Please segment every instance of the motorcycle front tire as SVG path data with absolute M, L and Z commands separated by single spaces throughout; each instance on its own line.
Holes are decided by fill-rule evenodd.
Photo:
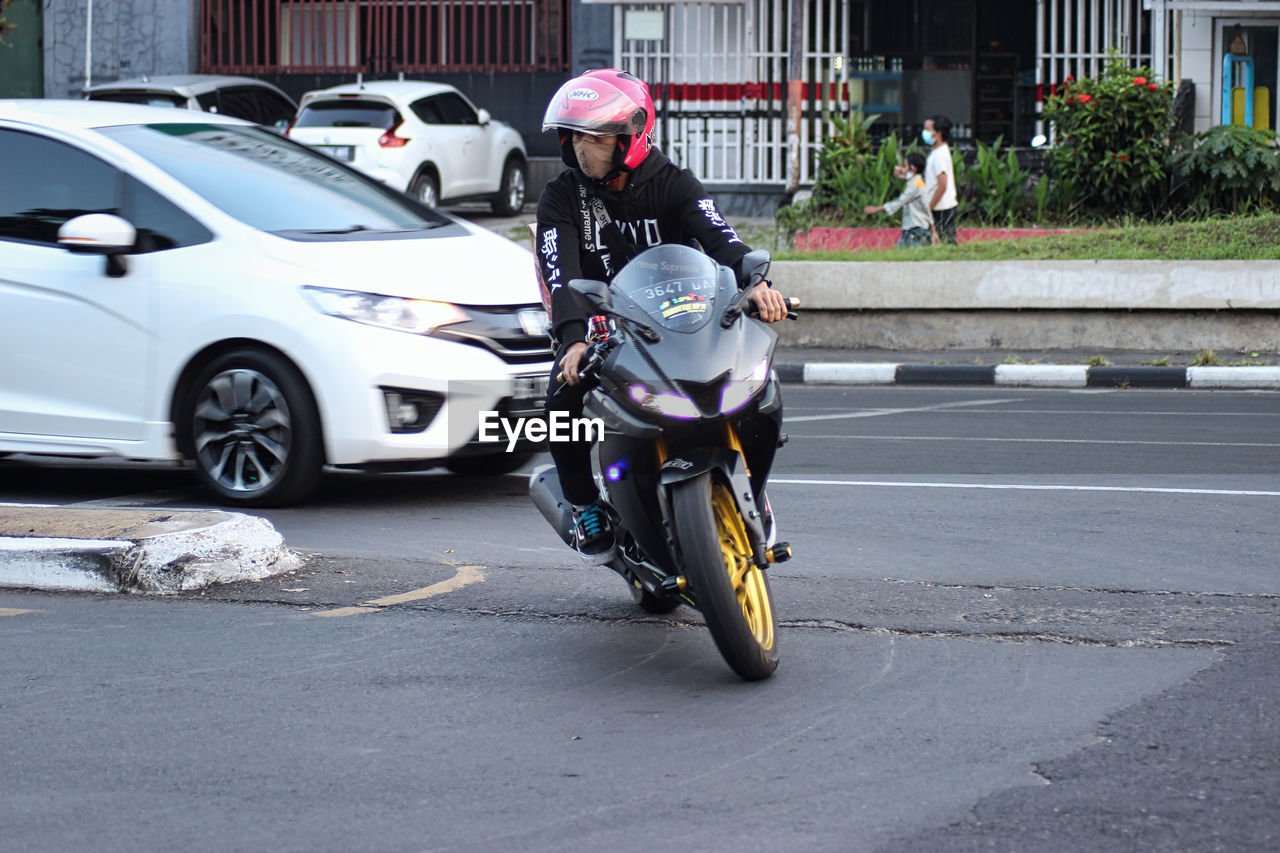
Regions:
M 754 563 L 745 524 L 729 487 L 709 471 L 695 478 L 676 484 L 672 490 L 673 517 L 684 575 L 695 600 L 724 659 L 741 678 L 752 681 L 770 677 L 778 665 L 777 628 L 768 578 Z

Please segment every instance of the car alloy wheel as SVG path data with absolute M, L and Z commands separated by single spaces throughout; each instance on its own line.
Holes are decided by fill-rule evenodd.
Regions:
M 439 203 L 439 192 L 436 180 L 429 174 L 424 172 L 415 178 L 410 189 L 410 194 L 423 205 L 435 209 Z
M 202 482 L 228 504 L 246 506 L 267 506 L 294 502 L 313 491 L 319 480 L 322 458 L 319 420 L 308 388 L 292 366 L 274 353 L 240 349 L 218 358 L 200 374 L 190 399 L 190 440 L 197 472 Z
M 512 159 L 505 166 L 498 194 L 494 197 L 491 206 L 495 214 L 503 216 L 513 216 L 519 214 L 524 206 L 526 195 L 526 181 L 525 170 L 522 164 L 516 160 Z

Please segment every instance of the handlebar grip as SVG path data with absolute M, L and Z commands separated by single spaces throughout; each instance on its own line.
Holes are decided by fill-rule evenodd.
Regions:
M 599 350 L 596 344 L 588 344 L 585 356 L 580 360 L 579 375 L 579 380 L 583 381 L 591 379 L 602 361 Z M 565 373 L 562 371 L 557 374 L 555 382 L 563 384 L 566 380 Z

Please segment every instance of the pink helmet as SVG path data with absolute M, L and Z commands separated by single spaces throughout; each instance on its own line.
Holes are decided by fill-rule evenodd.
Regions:
M 617 69 L 601 69 L 587 72 L 566 82 L 551 99 L 543 120 L 543 132 L 555 128 L 560 129 L 562 148 L 573 131 L 594 136 L 618 135 L 623 157 L 619 167 L 632 170 L 643 161 L 652 147 L 652 133 L 655 122 L 655 107 L 646 84 L 630 73 Z

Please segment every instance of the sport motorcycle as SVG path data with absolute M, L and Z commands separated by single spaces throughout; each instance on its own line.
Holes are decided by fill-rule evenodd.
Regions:
M 764 488 L 776 451 L 783 443 L 781 386 L 772 366 L 778 333 L 749 314 L 748 290 L 768 276 L 769 253 L 752 251 L 742 261 L 744 288 L 733 271 L 687 245 L 665 244 L 644 250 L 624 266 L 610 284 L 580 278 L 566 284 L 590 320 L 588 346 L 579 371 L 586 385 L 584 416 L 602 428 L 592 438 L 592 469 L 618 545 L 608 565 L 627 581 L 638 604 L 649 613 L 667 613 L 684 604 L 699 609 L 725 662 L 744 680 L 771 677 L 778 664 L 777 621 L 767 569 L 792 557 L 789 544 L 777 541 L 777 525 Z M 553 464 L 534 469 L 529 488 L 535 504 L 566 544 L 573 543 L 574 519 Z

